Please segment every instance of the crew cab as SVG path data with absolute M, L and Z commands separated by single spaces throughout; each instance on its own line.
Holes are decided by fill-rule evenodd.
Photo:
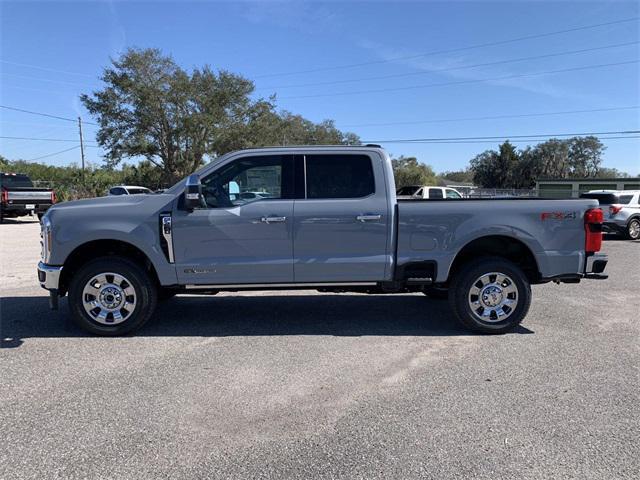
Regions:
M 235 152 L 220 157 L 160 194 L 105 197 L 58 204 L 47 212 L 42 223 L 42 260 L 37 267 L 40 285 L 50 291 L 51 306 L 56 309 L 59 297 L 67 295 L 71 317 L 84 329 L 99 335 L 119 335 L 140 328 L 153 314 L 158 300 L 183 292 L 214 294 L 220 291 L 297 289 L 378 294 L 417 292 L 437 297 L 446 292 L 453 315 L 467 328 L 486 333 L 502 333 L 522 322 L 531 303 L 531 285 L 550 281 L 576 283 L 585 278 L 603 279 L 607 256 L 599 252 L 602 239 L 602 213 L 595 199 L 546 200 L 542 199 L 502 200 L 480 199 L 398 200 L 389 155 L 379 146 L 267 147 Z M 243 200 L 231 191 L 268 193 Z
M 34 187 L 33 183 L 27 174 L 7 173 L 0 172 L 0 223 L 6 218 L 37 214 L 39 218 L 55 203 L 56 199 L 54 190 Z

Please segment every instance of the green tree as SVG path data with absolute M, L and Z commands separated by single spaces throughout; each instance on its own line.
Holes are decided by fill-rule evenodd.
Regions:
M 597 176 L 602 160 L 602 156 L 606 148 L 597 137 L 591 136 L 585 137 L 574 137 L 568 140 L 569 156 L 570 176 L 579 178 L 582 177 L 593 177 Z
M 445 171 L 439 174 L 440 179 L 442 183 L 473 183 L 473 172 L 468 168 L 460 170 L 454 171 Z
M 437 185 L 437 179 L 432 167 L 420 162 L 414 157 L 407 157 L 401 156 L 396 159 L 392 159 L 392 165 L 395 179 L 396 187 L 399 188 L 406 186 L 417 185 Z
M 108 166 L 115 166 L 126 158 L 142 157 L 162 170 L 164 182 L 169 183 L 196 170 L 207 156 L 214 157 L 232 150 L 250 147 L 299 143 L 328 144 L 359 143 L 357 136 L 339 131 L 330 120 L 316 124 L 297 115 L 275 112 L 274 98 L 253 100 L 250 96 L 254 90 L 253 82 L 224 70 L 213 72 L 210 67 L 196 68 L 190 73 L 179 67 L 172 58 L 155 49 L 130 49 L 103 71 L 102 77 L 105 87 L 88 95 L 82 95 L 81 99 L 87 109 L 99 122 L 97 141 L 106 151 L 105 158 Z
M 506 141 L 499 146 L 499 151 L 489 150 L 478 155 L 470 161 L 470 168 L 473 173 L 474 183 L 482 187 L 489 188 L 510 188 L 513 183 L 516 170 L 519 160 L 519 155 L 515 148 L 509 141 Z

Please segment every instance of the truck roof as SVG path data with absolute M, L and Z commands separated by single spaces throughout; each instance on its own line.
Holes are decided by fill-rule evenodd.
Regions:
M 236 154 L 240 152 L 259 152 L 270 151 L 293 150 L 316 150 L 320 151 L 353 149 L 354 150 L 379 150 L 384 151 L 384 148 L 376 144 L 367 144 L 363 145 L 302 145 L 270 146 L 258 147 L 238 150 L 228 153 L 232 154 Z

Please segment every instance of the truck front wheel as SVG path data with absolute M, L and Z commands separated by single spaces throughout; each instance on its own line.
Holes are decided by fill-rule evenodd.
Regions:
M 465 327 L 478 332 L 497 334 L 506 332 L 518 325 L 525 317 L 529 309 L 531 301 L 531 289 L 529 281 L 523 271 L 513 263 L 500 257 L 487 257 L 469 263 L 461 268 L 455 275 L 451 283 L 449 294 L 449 303 L 456 317 Z
M 74 273 L 70 283 L 68 300 L 71 314 L 75 323 L 85 330 L 98 335 L 107 336 L 118 336 L 140 328 L 153 314 L 157 301 L 157 293 L 155 285 L 146 271 L 135 263 L 121 257 L 103 257 L 91 261 Z

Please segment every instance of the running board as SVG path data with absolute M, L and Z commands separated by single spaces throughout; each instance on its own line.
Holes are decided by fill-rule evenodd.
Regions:
M 195 285 L 194 284 L 186 285 L 184 288 L 188 290 L 197 290 L 206 289 L 204 290 L 219 289 L 221 290 L 230 288 L 241 289 L 261 289 L 294 288 L 310 288 L 312 289 L 318 287 L 342 287 L 365 286 L 374 286 L 378 285 L 377 282 L 342 282 L 336 283 L 327 282 L 323 283 L 275 283 L 253 284 L 217 284 Z
M 406 280 L 406 284 L 409 285 L 429 285 L 433 284 L 433 279 L 429 277 L 413 277 L 411 278 L 407 278 Z

